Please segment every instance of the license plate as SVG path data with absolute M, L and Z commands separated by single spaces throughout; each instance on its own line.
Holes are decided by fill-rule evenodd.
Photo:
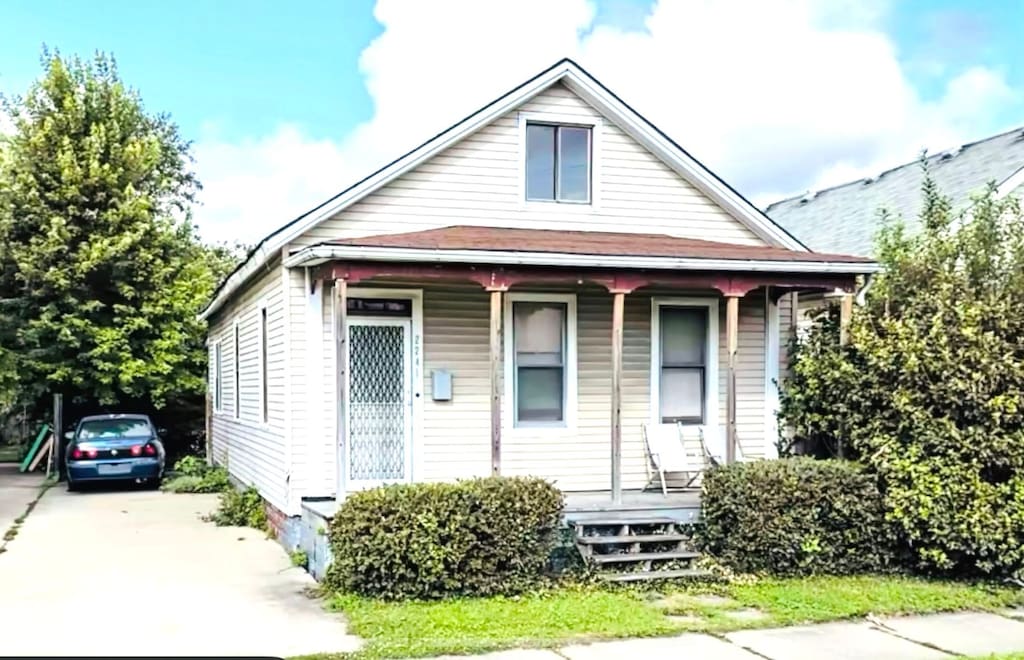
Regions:
M 100 464 L 97 469 L 99 475 L 119 475 L 131 473 L 132 466 L 129 464 Z

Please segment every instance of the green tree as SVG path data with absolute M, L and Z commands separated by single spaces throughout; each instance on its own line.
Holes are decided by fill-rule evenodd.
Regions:
M 197 238 L 189 213 L 200 185 L 191 169 L 190 147 L 167 116 L 147 113 L 137 92 L 123 84 L 113 59 L 99 53 L 88 61 L 43 51 L 43 74 L 24 97 L 3 99 L 15 131 L 4 139 L 0 161 L 0 360 L 0 386 L 6 385 L 6 397 L 43 405 L 48 392 L 63 392 L 70 403 L 85 406 L 141 405 L 159 408 L 202 397 L 205 387 L 204 325 L 195 316 L 224 271 L 231 252 L 205 246 Z
M 884 271 L 876 277 L 864 307 L 856 308 L 851 325 L 851 344 L 840 348 L 828 323 L 817 326 L 793 354 L 793 377 L 783 386 L 782 415 L 801 440 L 843 442 L 877 473 L 884 491 L 888 514 L 923 567 L 945 571 L 1019 574 L 1024 566 L 1024 248 L 1024 216 L 1016 199 L 999 199 L 993 186 L 958 213 L 930 180 L 925 184 L 921 231 L 911 236 L 899 221 L 890 222 L 879 237 L 877 252 Z

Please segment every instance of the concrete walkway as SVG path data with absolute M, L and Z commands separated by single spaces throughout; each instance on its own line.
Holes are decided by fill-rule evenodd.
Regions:
M 698 660 L 861 660 L 938 660 L 966 656 L 978 656 L 1024 650 L 1024 620 L 1024 612 L 1008 612 L 1005 616 L 977 613 L 963 613 L 876 619 L 870 621 L 842 622 L 807 626 L 735 632 L 719 637 L 702 634 L 685 634 L 673 637 L 614 641 L 564 647 L 556 650 L 523 650 L 499 652 L 475 657 L 490 660 L 619 660 L 623 658 L 654 658 Z
M 303 570 L 292 567 L 284 549 L 261 532 L 245 528 L 219 528 L 198 518 L 216 507 L 216 495 L 175 495 L 132 489 L 104 492 L 67 493 L 62 485 L 47 491 L 0 558 L 0 656 L 36 655 L 93 656 L 159 655 L 166 656 L 287 656 L 357 649 L 359 640 L 347 634 L 342 617 L 324 611 L 322 603 L 306 595 L 314 583 Z
M 18 471 L 18 465 L 13 463 L 1 463 L 0 468 L 0 538 L 7 531 L 17 518 L 24 514 L 27 507 L 39 494 L 44 477 L 41 473 L 35 473 L 23 474 Z

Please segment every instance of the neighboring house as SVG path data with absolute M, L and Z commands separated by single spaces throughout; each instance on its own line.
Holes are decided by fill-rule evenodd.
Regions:
M 773 203 L 765 209 L 766 214 L 813 250 L 868 256 L 872 255 L 875 237 L 882 225 L 882 210 L 902 218 L 911 232 L 919 227 L 919 217 L 923 204 L 922 187 L 925 175 L 921 162 L 917 160 L 870 177 Z M 983 191 L 991 183 L 996 183 L 1000 196 L 1024 193 L 1024 127 L 926 157 L 927 170 L 941 192 L 952 199 L 955 206 L 961 208 L 969 204 L 972 196 Z
M 914 232 L 920 227 L 920 215 L 924 200 L 922 190 L 926 170 L 919 159 L 873 176 L 773 203 L 765 209 L 766 214 L 813 250 L 872 257 L 876 237 L 884 221 L 883 212 L 902 219 L 909 231 Z M 952 200 L 954 208 L 961 209 L 970 204 L 973 196 L 984 191 L 989 184 L 996 183 L 998 196 L 1019 195 L 1024 191 L 1024 126 L 978 141 L 926 157 L 927 171 L 941 192 Z M 814 293 L 791 298 L 798 301 L 797 326 L 809 328 L 815 315 L 821 311 L 830 294 Z
M 647 484 L 641 426 L 683 423 L 690 433 L 703 428 L 716 453 L 726 457 L 737 444 L 747 458 L 774 455 L 774 413 L 782 337 L 788 330 L 787 293 L 794 290 L 854 290 L 856 276 L 875 269 L 865 258 L 812 253 L 576 64 L 564 59 L 266 238 L 220 288 L 202 316 L 209 321 L 213 460 L 259 491 L 282 519 L 297 516 L 311 500 L 339 499 L 356 490 L 385 483 L 450 480 L 495 474 L 544 476 L 567 492 L 598 491 L 606 501 Z

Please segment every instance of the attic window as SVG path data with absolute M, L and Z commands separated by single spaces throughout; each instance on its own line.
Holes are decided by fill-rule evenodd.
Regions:
M 536 123 L 528 123 L 526 127 L 526 199 L 532 201 L 549 201 L 575 203 L 589 203 L 591 195 L 591 172 L 592 144 L 590 127 Z

